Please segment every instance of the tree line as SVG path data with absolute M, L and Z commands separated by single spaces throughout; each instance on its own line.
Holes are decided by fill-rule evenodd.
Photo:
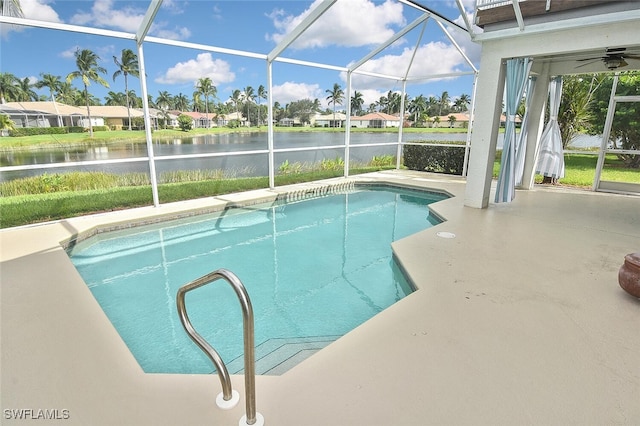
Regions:
M 40 73 L 41 78 L 33 84 L 28 77 L 21 79 L 10 73 L 0 73 L 0 97 L 2 103 L 17 101 L 56 101 L 70 105 L 87 107 L 90 121 L 90 106 L 103 105 L 101 100 L 88 91 L 92 82 L 109 88 L 109 84 L 104 78 L 108 71 L 99 65 L 100 57 L 88 49 L 75 51 L 76 69 L 63 78 L 49 73 Z M 156 97 L 148 96 L 149 107 L 165 111 L 190 111 L 222 115 L 237 112 L 252 125 L 266 124 L 267 107 L 262 101 L 267 101 L 267 92 L 262 84 L 256 90 L 251 86 L 234 90 L 227 100 L 221 101 L 217 96 L 217 89 L 210 77 L 203 77 L 196 82 L 194 92 L 189 95 L 182 93 L 173 95 L 166 91 L 160 91 Z M 468 110 L 470 95 L 463 94 L 453 100 L 445 90 L 439 97 L 418 95 L 415 99 L 405 94 L 405 109 L 412 117 L 412 121 L 423 126 L 430 118 Z M 278 121 L 284 118 L 297 119 L 302 123 L 309 123 L 311 116 L 316 113 L 336 114 L 337 105 L 344 106 L 344 89 L 336 82 L 332 88 L 326 90 L 328 104 L 334 108 L 322 110 L 319 99 L 303 99 L 283 105 L 276 101 L 273 106 L 274 119 Z M 128 110 L 142 107 L 142 98 L 129 88 L 129 76 L 139 78 L 138 57 L 131 49 L 123 49 L 120 56 L 112 56 L 116 69 L 112 75 L 113 82 L 122 75 L 125 85 L 124 92 L 109 91 L 104 100 L 104 105 L 113 105 L 126 106 Z M 352 115 L 376 112 L 395 114 L 400 113 L 401 93 L 390 91 L 364 109 L 364 95 L 356 90 L 350 98 Z M 50 95 L 40 95 L 33 89 L 46 89 Z M 81 90 L 71 83 L 78 78 L 82 82 Z M 129 130 L 132 124 L 129 111 Z

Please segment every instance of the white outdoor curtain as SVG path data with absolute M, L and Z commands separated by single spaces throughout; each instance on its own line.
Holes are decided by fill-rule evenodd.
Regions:
M 515 146 L 517 142 L 516 138 L 515 117 L 518 105 L 522 97 L 525 85 L 531 66 L 531 62 L 529 58 L 516 58 L 507 60 L 506 67 L 506 80 L 505 84 L 506 92 L 506 119 L 504 141 L 495 199 L 496 203 L 512 201 L 515 195 Z
M 549 89 L 550 105 L 549 103 L 550 118 L 542 134 L 539 146 L 538 156 L 536 166 L 536 174 L 540 174 L 546 177 L 557 179 L 564 177 L 564 158 L 562 141 L 558 121 L 558 114 L 560 106 L 562 91 L 562 77 L 558 76 L 551 80 Z
M 515 156 L 516 160 L 515 167 L 515 185 L 518 186 L 522 185 L 526 150 L 526 146 L 528 134 L 529 111 L 530 109 L 532 96 L 535 88 L 537 77 L 533 76 L 530 76 L 528 82 L 526 92 L 526 97 L 525 114 L 522 120 L 520 133 L 519 133 L 515 150 Z

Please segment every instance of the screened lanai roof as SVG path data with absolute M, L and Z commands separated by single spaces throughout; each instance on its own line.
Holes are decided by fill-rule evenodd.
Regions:
M 469 1 L 454 0 L 458 10 L 455 16 L 447 16 L 433 8 L 444 4 L 440 1 L 432 2 L 402 0 L 386 2 L 402 5 L 402 14 L 406 21 L 398 24 L 400 30 L 388 31 L 388 37 L 383 41 L 371 41 L 369 54 L 363 55 L 346 41 L 335 45 L 334 49 L 354 50 L 347 64 L 338 61 L 322 62 L 316 61 L 314 52 L 307 49 L 300 49 L 316 31 L 326 31 L 327 25 L 333 19 L 332 10 L 346 4 L 357 5 L 366 2 L 346 2 L 342 0 L 326 0 L 286 2 L 287 5 L 302 5 L 306 10 L 297 17 L 297 21 L 280 30 L 279 37 L 273 36 L 276 46 L 268 51 L 256 50 L 253 42 L 243 37 L 216 33 L 215 23 L 212 23 L 211 31 L 203 40 L 190 37 L 188 41 L 179 40 L 175 37 L 159 37 L 158 22 L 167 19 L 167 12 L 162 8 L 163 0 L 151 0 L 148 5 L 145 16 L 135 33 L 118 31 L 88 26 L 83 26 L 6 16 L 0 17 L 0 22 L 31 27 L 66 31 L 131 40 L 140 44 L 169 46 L 242 57 L 249 59 L 261 59 L 273 63 L 299 65 L 345 73 L 350 72 L 372 78 L 396 81 L 422 81 L 474 74 L 477 70 L 464 48 L 460 48 L 460 42 L 470 40 L 466 14 L 473 12 L 463 6 Z M 420 72 L 413 66 L 419 45 L 435 40 L 456 47 L 461 59 L 460 65 L 440 72 Z M 395 58 L 393 73 L 380 73 L 367 64 L 379 57 L 391 46 L 396 45 L 401 41 L 412 49 L 414 54 Z M 361 20 L 366 27 L 366 9 L 359 18 L 356 11 L 355 21 Z M 243 22 L 237 22 L 237 34 L 242 34 Z M 337 32 L 341 31 L 340 27 L 335 25 Z M 283 2 L 268 2 L 277 5 Z M 436 63 L 439 58 L 431 58 Z

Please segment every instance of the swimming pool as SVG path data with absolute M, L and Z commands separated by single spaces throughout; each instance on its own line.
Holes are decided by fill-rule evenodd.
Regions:
M 392 258 L 391 243 L 442 221 L 430 213 L 428 204 L 448 197 L 442 194 L 399 188 L 363 185 L 347 192 L 293 202 L 281 202 L 228 209 L 219 213 L 102 234 L 83 241 L 69 251 L 71 260 L 144 371 L 148 373 L 208 373 L 214 370 L 209 360 L 190 340 L 182 328 L 175 307 L 176 292 L 183 284 L 219 268 L 231 270 L 242 280 L 250 295 L 255 316 L 256 371 L 260 374 L 280 374 L 413 291 Z M 228 365 L 231 374 L 242 370 L 242 315 L 235 294 L 229 286 L 218 283 L 191 292 L 185 297 L 190 317 L 197 331 L 214 346 Z

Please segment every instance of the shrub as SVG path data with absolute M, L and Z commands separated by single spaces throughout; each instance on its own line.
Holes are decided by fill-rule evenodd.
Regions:
M 286 159 L 279 167 L 279 173 L 283 175 L 292 174 L 297 174 L 301 173 L 303 169 L 303 165 L 299 162 L 289 163 L 289 159 Z
M 233 119 L 228 122 L 227 127 L 232 128 L 239 128 L 241 124 L 240 120 L 236 119 Z
M 419 145 L 406 145 L 403 149 L 403 164 L 408 168 L 412 170 L 426 171 L 440 173 L 462 175 L 464 163 L 464 154 L 465 152 L 464 145 L 441 146 Z
M 396 160 L 395 156 L 389 155 L 383 155 L 381 156 L 373 156 L 373 157 L 370 162 L 369 165 L 375 167 L 383 167 L 395 165 Z
M 333 160 L 329 159 L 323 159 L 320 164 L 320 170 L 335 171 L 344 169 L 344 161 L 341 157 L 337 157 Z
M 181 114 L 178 118 L 178 124 L 181 130 L 184 131 L 189 131 L 192 129 L 193 121 L 191 117 L 185 114 Z

